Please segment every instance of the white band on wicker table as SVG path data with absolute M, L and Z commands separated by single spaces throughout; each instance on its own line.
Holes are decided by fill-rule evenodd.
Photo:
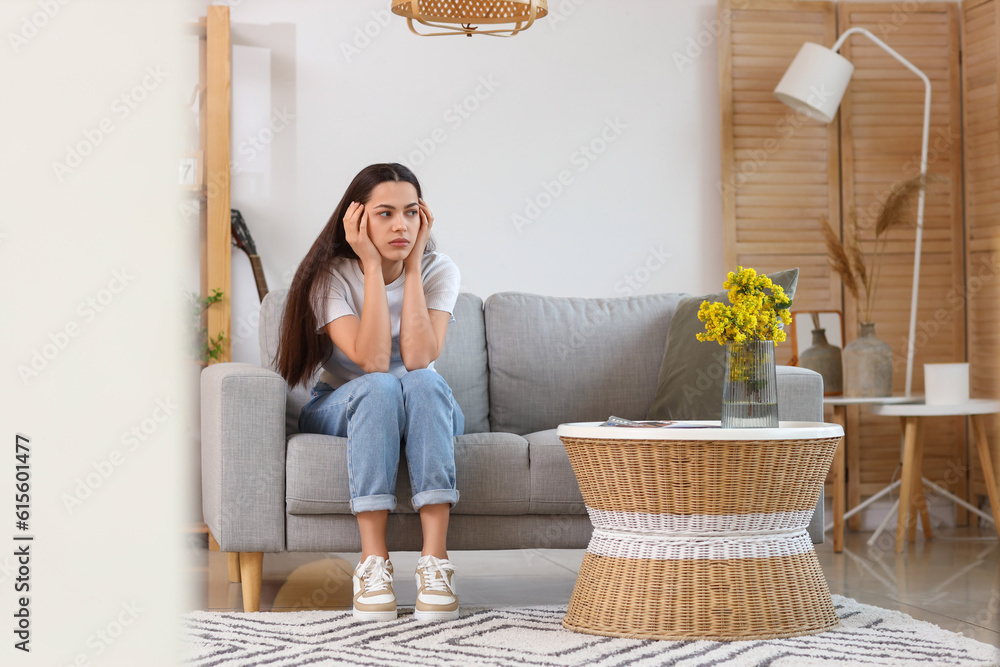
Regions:
M 686 515 L 663 513 L 659 514 L 602 510 L 587 506 L 588 513 L 595 528 L 602 528 L 643 533 L 695 533 L 726 533 L 739 532 L 743 534 L 750 532 L 799 530 L 807 527 L 814 509 L 799 511 L 747 514 L 706 515 L 702 514 Z
M 755 559 L 798 555 L 810 553 L 814 547 L 806 530 L 785 531 L 775 534 L 750 535 L 743 533 L 728 536 L 712 535 L 644 535 L 596 528 L 586 551 L 595 555 L 619 558 L 654 560 L 710 560 Z

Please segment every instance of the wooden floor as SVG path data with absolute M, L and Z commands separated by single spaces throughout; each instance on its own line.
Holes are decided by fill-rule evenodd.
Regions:
M 898 610 L 913 617 L 1000 647 L 1000 549 L 995 532 L 986 528 L 941 528 L 936 531 L 934 540 L 925 542 L 921 536 L 900 555 L 895 554 L 892 532 L 884 534 L 873 548 L 866 545 L 871 533 L 848 533 L 844 553 L 834 554 L 830 537 L 816 549 L 831 592 L 879 607 Z M 449 554 L 456 567 L 461 604 L 481 606 L 511 606 L 566 603 L 570 598 L 584 550 L 514 550 L 510 551 L 457 551 Z M 261 611 L 351 608 L 351 573 L 359 554 L 327 553 L 264 554 Z M 192 540 L 190 569 L 201 596 L 199 609 L 243 611 L 240 585 L 228 583 L 226 554 L 210 552 L 200 540 Z M 417 552 L 398 552 L 390 554 L 396 574 L 395 587 L 400 606 L 413 606 L 416 594 L 412 573 L 418 556 Z

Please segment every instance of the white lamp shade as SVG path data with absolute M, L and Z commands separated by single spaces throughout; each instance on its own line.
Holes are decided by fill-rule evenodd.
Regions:
M 774 92 L 777 97 L 788 106 L 816 120 L 828 123 L 834 118 L 854 69 L 852 63 L 830 49 L 815 43 L 805 42 L 780 81 Z

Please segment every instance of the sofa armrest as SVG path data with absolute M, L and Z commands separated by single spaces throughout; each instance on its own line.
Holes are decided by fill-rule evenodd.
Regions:
M 779 421 L 803 421 L 822 422 L 824 418 L 823 405 L 823 382 L 822 377 L 818 372 L 798 367 L 780 365 L 776 367 L 777 375 Z
M 287 385 L 282 377 L 272 371 L 245 363 L 220 363 L 206 367 L 201 373 L 201 445 L 203 506 L 204 519 L 223 552 L 279 552 L 285 549 L 285 407 Z
M 820 374 L 805 368 L 778 365 L 777 375 L 779 421 L 809 421 L 820 422 L 824 421 L 823 398 L 823 380 Z M 823 543 L 825 532 L 824 524 L 825 520 L 825 495 L 822 489 L 808 529 L 809 534 L 814 544 Z

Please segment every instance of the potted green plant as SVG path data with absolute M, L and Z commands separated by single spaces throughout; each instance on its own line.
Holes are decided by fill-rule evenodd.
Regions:
M 218 360 L 226 340 L 225 333 L 221 332 L 213 339 L 209 338 L 207 328 L 203 322 L 203 314 L 209 307 L 223 299 L 223 291 L 216 288 L 210 296 L 203 298 L 192 292 L 187 293 L 192 306 L 192 316 L 194 323 L 192 330 L 193 334 L 191 346 L 193 352 L 197 357 L 202 366 L 206 366 L 214 360 Z

